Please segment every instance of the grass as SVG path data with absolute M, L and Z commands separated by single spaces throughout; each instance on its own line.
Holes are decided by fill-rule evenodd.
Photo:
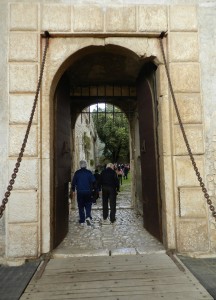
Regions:
M 131 187 L 131 175 L 129 171 L 128 175 L 128 179 L 122 179 L 122 185 L 120 186 L 120 190 L 121 192 L 125 191 L 128 191 Z

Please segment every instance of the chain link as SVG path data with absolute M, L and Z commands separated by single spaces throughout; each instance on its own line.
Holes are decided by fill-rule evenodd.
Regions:
M 38 99 L 38 97 L 41 85 L 43 74 L 45 63 L 46 56 L 49 42 L 49 38 L 50 36 L 48 32 L 46 30 L 45 35 L 46 39 L 44 51 L 43 56 L 40 73 L 35 96 L 33 105 L 30 117 L 25 135 L 17 160 L 16 164 L 10 179 L 9 184 L 3 198 L 2 203 L 0 207 L 0 218 L 2 218 L 3 214 L 4 211 L 12 190 L 13 189 L 13 185 L 17 176 L 22 159 L 25 149 L 27 142 L 35 111 Z
M 201 176 L 197 166 L 193 155 L 187 138 L 184 127 L 182 122 L 177 104 L 172 86 L 171 80 L 166 60 L 162 41 L 166 33 L 162 32 L 159 38 L 160 44 L 161 49 L 165 67 L 168 80 L 169 86 L 173 101 L 175 109 L 179 123 L 183 136 L 187 149 L 190 158 L 195 172 L 201 188 L 208 205 L 209 205 L 209 209 L 211 210 L 213 218 L 214 218 L 216 222 L 216 213 L 214 205 L 213 205 L 204 183 Z

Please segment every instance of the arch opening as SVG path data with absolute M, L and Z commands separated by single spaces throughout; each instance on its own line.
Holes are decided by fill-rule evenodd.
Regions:
M 54 127 L 54 138 L 53 142 L 54 148 L 54 193 L 53 216 L 53 249 L 62 241 L 68 230 L 68 185 L 76 165 L 74 153 L 76 141 L 75 126 L 78 115 L 86 108 L 95 103 L 107 103 L 115 105 L 125 113 L 129 121 L 130 133 L 130 160 L 132 180 L 132 201 L 135 208 L 142 213 L 143 217 L 144 227 L 152 234 L 162 241 L 161 218 L 161 202 L 160 197 L 158 155 L 156 122 L 157 122 L 156 94 L 155 75 L 156 67 L 153 62 L 153 58 L 140 58 L 129 50 L 119 47 L 109 45 L 105 47 L 88 47 L 80 51 L 67 60 L 67 67 L 60 79 L 55 92 Z M 146 156 L 146 146 L 149 145 L 149 155 Z

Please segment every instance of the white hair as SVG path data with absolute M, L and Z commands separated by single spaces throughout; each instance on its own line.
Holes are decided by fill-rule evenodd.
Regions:
M 112 163 L 108 163 L 106 166 L 106 168 L 109 168 L 114 169 L 114 165 Z
M 87 168 L 87 162 L 85 160 L 81 160 L 80 163 L 80 168 Z

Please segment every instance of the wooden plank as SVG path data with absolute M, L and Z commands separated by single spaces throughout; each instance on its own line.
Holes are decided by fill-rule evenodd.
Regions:
M 37 279 L 37 275 L 30 283 L 21 299 L 22 300 L 32 299 L 55 300 L 73 299 L 80 300 L 117 300 L 133 300 L 148 299 L 155 300 L 163 298 L 167 300 L 204 299 L 213 299 L 188 271 L 182 272 L 170 258 L 164 254 L 161 255 L 132 255 L 128 257 L 121 256 L 117 257 L 102 257 L 59 259 L 50 260 L 41 278 Z
M 80 289 L 83 292 L 86 288 L 90 293 L 96 289 L 102 291 L 102 290 L 107 291 L 107 289 L 112 289 L 113 292 L 118 289 L 131 290 L 137 289 L 150 290 L 154 289 L 155 290 L 160 290 L 160 286 L 164 290 L 162 291 L 175 289 L 176 291 L 180 290 L 181 291 L 183 287 L 186 290 L 197 290 L 197 287 L 196 287 L 190 283 L 183 281 L 178 282 L 177 280 L 171 283 L 167 281 L 161 280 L 157 280 L 152 281 L 151 279 L 147 280 L 137 279 L 135 280 L 125 280 L 105 281 L 73 282 L 64 282 L 60 283 L 56 286 L 56 290 L 65 292 L 68 291 L 72 291 L 75 293 L 80 293 Z M 32 286 L 25 291 L 38 292 L 44 292 L 53 291 L 53 283 L 43 284 Z
M 71 264 L 77 265 L 89 263 L 95 264 L 96 263 L 106 263 L 104 262 L 111 263 L 119 264 L 126 262 L 134 262 L 154 264 L 158 263 L 159 264 L 165 263 L 169 263 L 173 264 L 172 260 L 167 255 L 161 254 L 150 254 L 146 255 L 135 255 L 113 256 L 108 256 L 98 257 L 94 256 L 90 257 L 81 257 L 83 258 L 77 257 L 64 258 L 52 259 L 50 261 L 51 263 L 46 268 L 50 269 L 61 266 L 65 266 L 67 267 Z
M 177 271 L 177 267 L 173 268 L 175 267 L 169 268 L 171 267 L 163 268 L 157 267 L 153 268 L 149 268 L 144 266 L 139 265 L 135 266 L 134 265 L 130 266 L 130 268 L 127 266 L 121 265 L 123 266 L 108 266 L 107 268 L 102 266 L 95 266 L 91 268 L 80 268 L 82 267 L 75 269 L 76 268 L 69 270 L 71 269 L 58 269 L 51 271 L 53 272 L 47 271 L 44 272 L 45 277 L 47 275 L 63 274 L 67 274 L 69 272 L 74 272 L 82 273 L 87 271 L 90 272 L 101 272 L 106 271 L 104 272 L 119 271 L 126 271 L 130 270 L 131 271 L 148 270 L 163 271 L 170 270 L 170 272 L 174 273 Z
M 95 268 L 95 265 L 97 265 L 101 267 L 105 267 L 106 268 L 110 266 L 114 267 L 115 266 L 117 268 L 123 266 L 129 266 L 127 267 L 134 266 L 141 266 L 147 268 L 174 268 L 178 267 L 174 264 L 170 262 L 158 263 L 156 262 L 151 264 L 146 262 L 147 263 L 141 262 L 143 261 L 138 262 L 134 261 L 136 262 L 113 262 L 115 263 L 109 262 L 99 262 L 101 263 L 90 262 L 77 264 L 69 263 L 67 265 L 63 264 L 64 265 L 59 264 L 48 268 L 45 269 L 49 271 L 54 271 L 60 269 L 58 268 L 65 269 L 71 269 L 75 270 L 80 269 L 84 269 Z
M 87 259 L 79 260 L 75 260 L 71 259 L 67 261 L 68 260 L 62 259 L 57 259 L 53 261 L 52 262 L 51 260 L 46 269 L 47 271 L 51 271 L 51 270 L 55 271 L 60 269 L 58 268 L 65 269 L 69 269 L 74 271 L 89 270 L 95 270 L 95 269 L 97 265 L 97 270 L 105 268 L 107 269 L 108 267 L 112 269 L 116 269 L 124 267 L 124 270 L 128 265 L 128 268 L 133 268 L 136 266 L 140 268 L 152 268 L 154 267 L 155 269 L 160 268 L 172 268 L 176 269 L 177 267 L 170 258 L 164 260 L 164 259 L 155 258 L 155 257 L 147 259 L 123 259 L 123 260 L 118 257 L 119 258 L 114 259 L 110 259 L 100 260 L 102 259 L 97 260 L 95 259 L 91 260 Z
M 47 284 L 51 282 L 56 283 L 54 284 L 59 284 L 62 282 L 71 282 L 83 280 L 89 281 L 89 278 L 91 278 L 91 282 L 97 281 L 97 279 L 100 275 L 100 280 L 108 280 L 112 277 L 111 276 L 109 277 L 106 272 L 101 273 L 101 271 L 98 276 L 97 273 L 88 273 L 86 272 L 82 278 L 83 273 L 70 273 L 66 275 L 58 274 L 60 273 L 50 276 L 44 276 L 40 279 L 37 281 L 41 284 Z M 142 279 L 146 279 L 146 280 L 150 278 L 153 281 L 159 279 L 157 278 L 162 278 L 166 277 L 170 279 L 172 282 L 172 278 L 182 278 L 186 277 L 189 282 L 189 278 L 184 274 L 179 274 L 175 272 L 170 273 L 172 272 L 168 271 L 167 272 L 161 271 L 162 272 L 157 271 L 159 270 L 155 271 L 150 270 L 149 272 L 141 271 L 143 272 L 138 275 L 140 276 L 136 276 L 137 272 L 113 272 L 112 280 L 113 279 L 115 280 L 119 278 L 125 279 L 129 278 L 130 280 L 134 279 L 138 279 L 142 277 Z M 32 280 L 33 284 L 36 284 L 33 282 Z
M 183 274 L 178 274 L 174 273 L 173 275 L 168 273 L 164 274 L 164 273 L 159 274 L 157 273 L 153 274 L 152 272 L 150 273 L 143 273 L 146 271 L 138 271 L 133 273 L 129 272 L 113 272 L 87 273 L 87 272 L 84 274 L 80 273 L 74 274 L 70 274 L 63 276 L 55 275 L 57 276 L 47 276 L 40 279 L 40 284 L 58 284 L 62 282 L 66 283 L 77 282 L 88 282 L 90 277 L 92 284 L 94 281 L 113 280 L 125 280 L 129 279 L 131 280 L 138 279 L 142 279 L 146 281 L 147 281 L 151 280 L 153 283 L 158 281 L 161 280 L 165 282 L 171 282 L 175 283 L 179 281 L 181 283 L 188 283 L 188 281 L 192 282 L 194 281 Z M 30 284 L 35 285 L 35 282 L 32 280 Z
M 133 294 L 130 293 L 118 295 L 111 295 L 110 293 L 105 295 L 101 295 L 99 291 L 96 295 L 89 295 L 88 293 L 81 295 L 75 295 L 75 297 L 68 293 L 68 294 L 55 295 L 45 294 L 38 293 L 29 295 L 27 294 L 24 295 L 19 299 L 24 300 L 30 300 L 28 299 L 35 300 L 61 300 L 68 299 L 91 300 L 117 300 L 115 299 L 122 300 L 157 300 L 161 299 L 172 300 L 211 300 L 214 298 L 203 295 L 199 292 L 198 291 L 188 292 L 183 291 L 179 293 L 174 292 L 166 293 L 163 292 L 158 294 L 151 294 L 153 293 L 145 294 L 141 293 Z

